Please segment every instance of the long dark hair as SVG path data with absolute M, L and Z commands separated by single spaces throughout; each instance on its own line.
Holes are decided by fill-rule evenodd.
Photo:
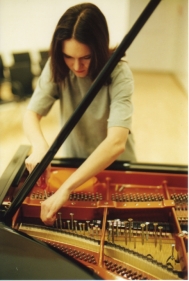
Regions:
M 51 44 L 50 52 L 51 60 L 52 77 L 54 82 L 58 83 L 63 81 L 68 74 L 69 70 L 63 59 L 62 46 L 62 41 L 73 38 L 82 43 L 88 45 L 92 53 L 92 56 L 89 71 L 89 76 L 93 81 L 108 60 L 113 51 L 113 50 L 109 48 L 109 33 L 107 23 L 105 18 L 103 14 L 98 7 L 93 4 L 89 3 L 84 3 L 82 4 L 76 5 L 70 8 L 63 14 L 58 23 L 54 32 Z

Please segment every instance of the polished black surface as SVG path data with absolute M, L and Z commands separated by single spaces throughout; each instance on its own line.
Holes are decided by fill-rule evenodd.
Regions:
M 151 163 L 133 162 L 119 161 L 117 160 L 107 167 L 106 170 L 123 171 L 153 172 L 158 173 L 165 173 L 188 174 L 188 166 L 186 165 L 179 165 L 161 164 Z M 51 163 L 51 166 L 56 167 L 77 168 L 87 159 L 77 158 L 54 158 Z
M 21 233 L 15 231 L 7 226 L 3 223 L 0 223 L 0 279 L 3 280 L 72 280 L 97 280 L 101 279 L 91 271 L 88 269 L 83 267 L 75 261 L 68 258 L 56 252 L 44 243 L 43 243 Z

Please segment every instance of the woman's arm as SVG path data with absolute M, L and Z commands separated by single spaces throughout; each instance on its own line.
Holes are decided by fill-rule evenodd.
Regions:
M 56 218 L 56 213 L 67 200 L 71 192 L 76 188 L 109 166 L 113 162 L 114 162 L 121 153 L 125 150 L 125 146 L 127 139 L 129 130 L 125 128 L 121 127 L 112 127 L 108 129 L 108 133 L 106 138 L 95 150 L 77 170 L 68 178 L 56 192 L 56 193 L 46 200 L 41 204 L 41 218 L 44 223 L 51 226 Z
M 33 111 L 29 110 L 27 110 L 24 117 L 23 125 L 24 131 L 32 146 L 32 152 L 30 156 L 26 159 L 25 163 L 28 170 L 30 174 L 38 162 L 39 163 L 48 150 L 50 148 L 49 147 L 45 139 L 40 126 L 40 121 L 42 116 L 41 116 Z

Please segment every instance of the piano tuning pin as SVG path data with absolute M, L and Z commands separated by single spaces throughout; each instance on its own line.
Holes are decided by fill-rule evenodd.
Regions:
M 76 234 L 77 232 L 77 220 L 74 220 L 74 227 Z
M 85 223 L 81 224 L 83 225 L 83 233 L 85 236 Z
M 87 230 L 89 235 L 90 228 L 89 225 L 90 221 L 86 221 L 87 225 Z
M 56 218 L 55 222 L 55 226 L 58 230 L 58 219 Z
M 79 225 L 80 234 L 82 231 L 82 223 L 81 222 L 78 223 Z
M 146 227 L 146 240 L 148 240 L 149 235 L 148 231 L 150 230 L 148 228 L 149 222 L 147 222 L 145 223 Z
M 74 229 L 73 218 L 74 214 L 72 213 L 70 213 L 71 219 L 71 228 L 72 232 Z
M 69 231 L 70 229 L 70 220 L 67 220 L 67 225 Z
M 136 249 L 136 236 L 134 236 L 134 249 Z
M 143 223 L 139 226 L 141 226 L 142 232 L 142 244 L 144 244 L 144 230 L 145 224 Z
M 132 232 L 133 224 L 133 219 L 131 218 L 128 219 L 129 225 L 129 240 L 131 241 Z
M 159 243 L 160 247 L 160 252 L 162 249 L 162 231 L 163 227 L 161 226 L 159 226 L 158 229 L 159 230 L 160 240 L 159 239 L 160 245 Z
M 62 229 L 62 217 L 61 219 L 62 213 L 60 212 L 58 212 L 58 218 L 59 228 Z

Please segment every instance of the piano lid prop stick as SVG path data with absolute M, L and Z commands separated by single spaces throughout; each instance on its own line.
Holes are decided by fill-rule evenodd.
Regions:
M 73 114 L 62 129 L 49 149 L 46 154 L 43 158 L 40 163 L 38 163 L 34 169 L 28 177 L 14 199 L 11 205 L 4 215 L 4 221 L 10 224 L 12 217 L 21 205 L 23 201 L 27 196 L 50 163 L 57 152 L 72 130 L 78 122 L 99 91 L 106 81 L 117 64 L 123 56 L 133 41 L 144 25 L 156 8 L 161 1 L 162 0 L 151 0 L 147 5 L 139 17 L 130 30 L 124 38 L 116 50 L 102 69 L 87 93 Z

